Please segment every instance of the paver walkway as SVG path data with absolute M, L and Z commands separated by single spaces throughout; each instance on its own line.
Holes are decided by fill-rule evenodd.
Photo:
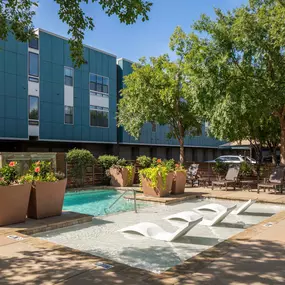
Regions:
M 199 284 L 221 285 L 226 284 L 236 285 L 245 284 L 277 284 L 285 284 L 285 211 L 277 214 L 233 237 L 227 241 L 221 243 L 214 247 L 179 265 L 172 268 L 168 271 L 158 275 L 84 253 L 62 246 L 19 233 L 17 226 L 4 230 L 0 230 L 0 284 L 60 284 L 77 285 L 102 284 L 106 285 L 112 284 Z M 254 192 L 241 192 L 239 199 L 253 198 Z M 97 265 L 101 261 L 113 265 L 111 269 L 105 270 Z M 216 196 L 218 192 L 222 195 L 238 195 L 231 192 L 214 191 Z M 24 240 L 16 240 L 6 237 L 11 235 L 16 235 Z M 207 192 L 212 190 L 194 188 L 194 192 Z M 277 199 L 284 200 L 281 195 L 266 195 Z M 264 197 L 261 192 L 259 197 Z

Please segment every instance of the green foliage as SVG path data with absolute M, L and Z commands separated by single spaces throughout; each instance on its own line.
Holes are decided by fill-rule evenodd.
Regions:
M 175 163 L 174 159 L 169 159 L 171 160 L 166 160 L 161 163 L 167 168 L 169 172 L 171 171 L 175 171 Z
M 17 179 L 19 174 L 17 166 L 17 162 L 11 161 L 10 163 L 3 166 L 0 170 L 0 180 L 1 186 L 6 186 L 12 184 L 17 183 Z
M 142 169 L 147 168 L 151 166 L 152 160 L 151 158 L 144 155 L 142 156 L 137 157 L 136 162 L 137 160 L 137 162 L 140 166 Z
M 126 167 L 127 165 L 127 161 L 123 158 L 124 159 L 119 159 L 116 164 L 116 166 L 122 167 Z
M 157 57 L 151 57 L 148 62 L 144 57 L 139 64 L 133 64 L 133 72 L 124 78 L 125 87 L 121 93 L 121 98 L 118 105 L 118 125 L 124 127 L 126 131 L 136 138 L 138 138 L 140 134 L 143 124 L 151 122 L 169 126 L 169 132 L 167 136 L 177 139 L 180 145 L 180 162 L 183 163 L 184 159 L 184 137 L 190 135 L 198 135 L 201 131 L 201 121 L 197 115 L 193 107 L 193 92 L 188 86 L 188 81 L 185 74 L 185 57 L 188 51 L 186 36 L 180 28 L 177 28 L 170 40 L 170 49 L 175 52 L 178 58 L 176 61 L 171 61 L 167 54 Z
M 169 173 L 170 172 L 168 168 L 164 166 L 160 165 L 157 166 L 143 169 L 139 171 L 140 179 L 141 180 L 143 176 L 149 180 L 150 182 L 150 186 L 157 189 L 159 176 L 161 176 L 162 180 L 162 189 L 165 190 L 166 188 L 166 180 L 167 176 Z
M 247 177 L 248 176 L 253 176 L 254 174 L 254 166 L 251 164 L 244 162 L 242 162 L 240 166 L 240 175 L 243 176 Z
M 227 164 L 223 162 L 218 160 L 212 167 L 214 173 L 220 177 L 223 176 L 225 176 L 227 172 L 228 168 L 228 164 Z
M 108 155 L 101 155 L 103 156 L 99 156 L 97 160 L 99 165 L 105 170 L 103 171 L 105 171 L 111 168 L 112 166 L 117 164 L 119 160 L 118 156 Z
M 93 164 L 95 161 L 94 157 L 90 151 L 83 149 L 78 149 L 74 148 L 76 149 L 70 150 L 67 154 L 66 159 L 68 163 L 72 164 L 71 171 L 71 175 L 77 180 L 77 184 L 82 184 L 83 178 L 85 174 L 87 167 Z
M 49 161 L 37 161 L 31 165 L 30 169 L 27 175 L 23 176 L 21 179 L 21 181 L 28 182 L 38 181 L 49 182 L 55 182 L 58 180 L 52 168 L 51 162 Z
M 215 10 L 216 14 L 215 20 L 202 14 L 201 19 L 195 23 L 194 28 L 198 33 L 188 35 L 190 49 L 186 57 L 189 88 L 193 91 L 196 110 L 210 123 L 210 132 L 218 138 L 225 139 L 232 141 L 247 139 L 253 144 L 261 146 L 257 150 L 260 154 L 262 145 L 273 144 L 276 148 L 276 142 L 280 141 L 282 126 L 285 126 L 285 113 L 284 72 L 285 55 L 284 51 L 285 33 L 285 10 L 284 1 L 266 0 L 251 0 L 249 4 L 225 13 L 218 9 Z M 281 154 L 285 159 L 285 146 L 282 141 Z M 282 133 L 285 139 L 285 132 Z
M 95 2 L 99 4 L 108 16 L 117 15 L 121 23 L 132 24 L 136 22 L 139 17 L 143 21 L 148 20 L 148 13 L 151 9 L 152 3 L 144 0 L 118 0 L 114 1 L 106 0 L 54 0 L 59 6 L 58 14 L 61 21 L 69 26 L 68 33 L 71 37 L 69 41 L 71 54 L 75 67 L 78 67 L 87 62 L 83 55 L 83 42 L 85 30 L 93 30 L 94 24 L 93 18 L 86 15 L 82 8 L 82 4 L 87 4 L 91 5 Z M 33 18 L 36 14 L 35 9 L 41 1 L 31 0 L 20 1 L 10 0 L 0 0 L 0 39 L 6 40 L 9 32 L 14 34 L 17 40 L 25 42 L 35 36 L 33 22 Z
M 133 183 L 133 176 L 135 169 L 133 165 L 128 165 L 130 166 L 126 166 L 126 167 L 128 171 L 128 186 L 131 186 Z

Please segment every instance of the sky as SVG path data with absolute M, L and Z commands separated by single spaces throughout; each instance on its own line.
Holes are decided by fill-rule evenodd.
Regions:
M 214 18 L 214 8 L 219 8 L 224 11 L 233 9 L 247 3 L 249 0 L 148 0 L 154 3 L 149 14 L 149 21 L 145 22 L 139 21 L 132 25 L 126 25 L 121 23 L 115 15 L 110 17 L 105 14 L 99 4 L 91 4 L 84 6 L 84 10 L 87 15 L 94 18 L 95 27 L 93 31 L 86 31 L 85 35 L 84 44 L 86 44 L 105 51 L 114 54 L 119 58 L 123 57 L 132 61 L 136 61 L 142 57 L 158 56 L 165 53 L 169 53 L 169 39 L 176 26 L 181 26 L 187 33 L 191 32 L 191 26 L 203 13 Z M 36 15 L 34 19 L 34 24 L 36 28 L 41 28 L 62 36 L 68 37 L 68 26 L 62 23 L 57 15 L 58 5 L 52 0 L 39 0 L 39 6 L 36 10 Z

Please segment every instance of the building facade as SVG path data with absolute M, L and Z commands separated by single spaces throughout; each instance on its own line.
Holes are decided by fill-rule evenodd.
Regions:
M 150 124 L 146 124 L 142 130 L 140 138 L 136 140 L 128 134 L 121 128 L 117 128 L 116 115 L 117 101 L 119 97 L 119 92 L 123 87 L 123 77 L 132 72 L 131 61 L 120 59 L 113 55 L 89 46 L 84 46 L 84 56 L 87 63 L 78 68 L 74 68 L 71 58 L 67 39 L 38 28 L 36 32 L 38 38 L 26 43 L 17 42 L 10 34 L 7 41 L 0 41 L 0 151 L 50 151 L 57 152 L 66 151 L 75 147 L 89 149 L 95 156 L 106 153 L 119 155 L 127 159 L 134 159 L 139 155 L 147 155 L 165 158 L 173 158 L 178 159 L 179 155 L 178 141 L 167 138 L 168 127 Z M 201 161 L 212 159 L 222 153 L 218 148 L 223 142 L 207 136 L 204 127 L 202 136 L 185 139 L 185 153 L 187 161 Z

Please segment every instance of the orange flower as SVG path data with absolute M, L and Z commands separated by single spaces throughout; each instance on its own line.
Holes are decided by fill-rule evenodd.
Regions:
M 40 167 L 36 167 L 35 170 L 36 173 L 39 173 L 40 171 Z
M 39 164 L 40 166 L 40 161 L 37 161 L 35 164 L 38 166 Z
M 14 167 L 16 164 L 17 163 L 13 161 L 9 163 L 9 165 L 10 167 Z
M 161 163 L 162 162 L 161 159 L 157 159 L 157 163 Z

